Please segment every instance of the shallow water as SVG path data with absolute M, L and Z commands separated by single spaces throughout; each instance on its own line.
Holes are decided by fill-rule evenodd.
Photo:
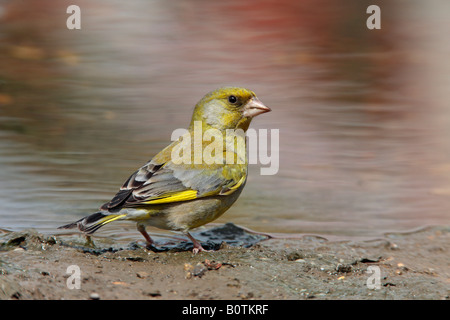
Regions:
M 273 233 L 305 233 L 349 237 L 376 237 L 387 231 L 402 231 L 429 225 L 449 224 L 450 218 L 450 80 L 449 3 L 442 1 L 380 1 L 382 30 L 368 30 L 365 25 L 368 1 L 348 1 L 339 5 L 334 1 L 267 1 L 255 3 L 231 1 L 225 3 L 185 1 L 170 3 L 166 1 L 76 1 L 82 11 L 82 30 L 66 29 L 66 3 L 47 0 L 29 3 L 6 1 L 0 3 L 0 195 L 0 228 L 11 230 L 34 228 L 45 233 L 54 233 L 56 227 L 91 213 L 111 198 L 130 174 L 168 144 L 173 129 L 188 127 L 193 106 L 207 92 L 223 85 L 239 85 L 252 89 L 273 112 L 259 116 L 252 123 L 253 129 L 280 129 L 280 161 L 278 174 L 270 176 L 260 175 L 260 164 L 251 165 L 247 185 L 237 203 L 216 222 L 231 222 L 257 231 Z M 116 223 L 103 228 L 99 234 L 125 240 L 140 239 L 132 223 Z M 162 230 L 149 230 L 161 234 Z

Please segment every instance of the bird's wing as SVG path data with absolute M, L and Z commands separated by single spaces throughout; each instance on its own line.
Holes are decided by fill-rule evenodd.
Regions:
M 199 198 L 210 196 L 227 195 L 234 192 L 245 183 L 247 175 L 247 169 L 246 165 L 235 164 L 231 165 L 191 165 L 181 164 L 177 165 L 173 163 L 167 153 L 172 148 L 166 149 L 130 176 L 112 200 L 101 207 L 105 210 L 115 211 L 125 207 L 135 207 L 161 204 L 193 200 Z M 161 157 L 161 153 L 166 154 Z

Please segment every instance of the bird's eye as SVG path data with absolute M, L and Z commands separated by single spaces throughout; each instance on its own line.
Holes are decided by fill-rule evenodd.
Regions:
M 228 98 L 228 100 L 231 104 L 235 104 L 238 100 L 236 96 L 232 95 L 231 94 Z

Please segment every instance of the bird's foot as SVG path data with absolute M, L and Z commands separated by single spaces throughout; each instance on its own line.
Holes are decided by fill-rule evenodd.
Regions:
M 203 248 L 199 243 L 197 247 L 194 243 L 193 253 L 194 255 L 200 252 L 213 252 L 213 250 L 207 250 Z
M 200 243 L 194 238 L 189 234 L 191 233 L 186 233 L 186 234 L 193 243 L 194 247 L 193 249 L 193 253 L 194 255 L 200 252 L 211 252 L 214 250 L 208 250 L 204 249 Z

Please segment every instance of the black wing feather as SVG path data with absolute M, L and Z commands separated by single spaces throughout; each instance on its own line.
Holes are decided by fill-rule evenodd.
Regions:
M 132 194 L 134 190 L 140 188 L 147 180 L 151 178 L 153 174 L 159 170 L 163 165 L 154 165 L 149 163 L 144 166 L 135 172 L 128 178 L 119 191 L 110 201 L 101 206 L 101 210 L 107 210 L 111 212 L 120 210 L 127 201 L 135 202 L 135 200 Z

